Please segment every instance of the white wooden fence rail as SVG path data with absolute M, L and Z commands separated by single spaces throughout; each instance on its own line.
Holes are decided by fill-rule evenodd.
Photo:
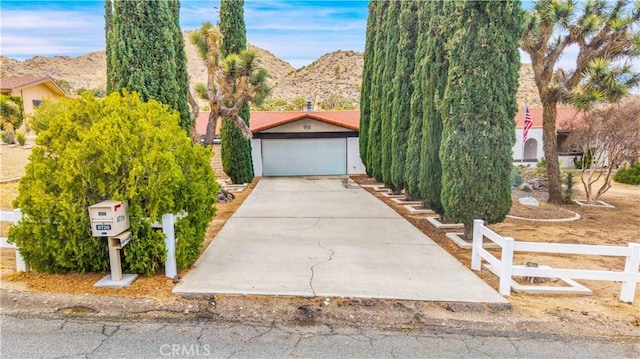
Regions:
M 633 303 L 637 285 L 640 281 L 640 243 L 629 243 L 627 247 L 551 243 L 529 242 L 520 242 L 508 237 L 503 237 L 484 226 L 484 222 L 480 220 L 474 220 L 471 269 L 480 271 L 483 258 L 496 268 L 499 279 L 499 293 L 506 296 L 510 295 L 512 276 L 543 277 L 557 277 L 588 280 L 617 281 L 623 282 L 619 299 L 624 302 Z M 626 258 L 624 271 L 550 268 L 542 268 L 513 266 L 513 255 L 515 251 L 526 252 L 586 255 L 617 256 Z M 485 237 L 502 247 L 500 260 L 481 246 Z
M 165 275 L 170 278 L 174 278 L 177 276 L 176 253 L 175 223 L 177 218 L 181 218 L 185 216 L 185 214 L 180 214 L 176 215 L 172 214 L 164 214 L 162 217 L 162 223 L 155 222 L 152 224 L 152 228 L 157 229 L 162 229 L 165 236 L 165 245 L 167 252 L 167 257 L 165 263 Z M 20 253 L 19 249 L 13 244 L 8 243 L 6 237 L 0 237 L 0 248 L 16 248 L 16 270 L 20 272 L 28 272 L 29 268 Z M 21 220 L 22 216 L 20 209 L 16 209 L 12 211 L 0 211 L 0 222 L 6 222 L 17 223 Z
M 21 272 L 29 272 L 29 267 L 24 260 L 18 248 L 13 244 L 9 244 L 6 237 L 0 237 L 0 247 L 9 248 L 15 248 L 16 264 L 16 271 Z M 20 209 L 16 209 L 12 211 L 0 211 L 0 222 L 5 222 L 18 223 L 22 217 L 22 213 Z

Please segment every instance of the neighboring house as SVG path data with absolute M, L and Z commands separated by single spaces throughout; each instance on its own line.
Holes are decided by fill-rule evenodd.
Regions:
M 359 154 L 359 110 L 343 111 L 251 111 L 250 128 L 253 134 L 252 145 L 252 156 L 256 176 L 336 175 L 362 174 L 366 171 Z M 519 111 L 516 118 L 516 143 L 513 148 L 514 164 L 535 165 L 543 156 L 542 108 L 528 108 L 534 124 L 529 131 L 523 154 L 522 136 L 524 117 L 524 108 Z M 577 110 L 570 108 L 558 108 L 557 125 L 561 128 L 580 116 Z M 575 153 L 562 152 L 562 143 L 567 135 L 566 131 L 558 131 L 559 149 L 561 166 L 572 166 Z M 201 135 L 205 133 L 209 112 L 200 112 L 196 125 L 197 132 Z M 216 135 L 220 133 L 220 121 L 218 120 Z
M 12 96 L 20 97 L 23 102 L 25 120 L 24 127 L 29 116 L 33 113 L 36 107 L 40 105 L 45 98 L 55 100 L 66 97 L 64 91 L 56 84 L 54 80 L 49 77 L 0 77 L 0 93 Z
M 543 140 L 543 108 L 529 108 L 529 112 L 533 123 L 528 133 L 526 142 L 523 148 L 523 135 L 525 111 L 522 107 L 516 115 L 516 142 L 513 148 L 513 154 L 514 164 L 535 165 L 538 161 L 544 157 Z M 556 126 L 557 128 L 556 132 L 558 148 L 558 158 L 560 167 L 572 167 L 574 157 L 582 154 L 571 151 L 564 144 L 570 131 L 562 129 L 567 129 L 569 124 L 582 119 L 583 114 L 574 108 L 557 108 Z

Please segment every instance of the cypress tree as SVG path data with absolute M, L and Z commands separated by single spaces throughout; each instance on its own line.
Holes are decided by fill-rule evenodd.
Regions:
M 113 2 L 110 0 L 105 0 L 105 52 L 107 72 L 107 79 L 106 90 L 108 94 L 114 91 L 113 75 L 113 71 L 108 70 L 113 68 L 111 59 L 113 55 L 112 51 L 113 33 Z
M 416 200 L 422 198 L 419 189 L 419 170 L 420 160 L 422 156 L 421 149 L 422 130 L 424 118 L 423 115 L 423 100 L 426 83 L 425 67 L 427 63 L 426 54 L 428 35 L 428 30 L 431 8 L 434 6 L 432 2 L 422 1 L 416 2 L 417 12 L 417 30 L 416 48 L 414 58 L 414 67 L 412 77 L 412 85 L 413 91 L 410 104 L 410 117 L 409 132 L 407 140 L 407 148 L 405 164 L 405 173 L 404 178 L 407 197 Z
M 254 174 L 251 150 L 251 140 L 244 137 L 240 129 L 233 123 L 231 119 L 223 118 L 222 122 L 221 133 L 222 144 L 221 155 L 224 171 L 234 183 L 247 183 L 253 180 Z M 244 0 L 221 0 L 220 13 L 219 28 L 222 35 L 222 41 L 220 49 L 220 54 L 224 58 L 232 54 L 237 54 L 246 49 L 246 30 L 244 21 L 243 10 Z M 249 105 L 245 104 L 240 111 L 239 114 L 249 126 L 250 120 L 250 114 Z
M 515 139 L 513 118 L 517 110 L 515 94 L 518 86 L 519 56 L 518 45 L 521 33 L 522 12 L 519 0 L 494 2 L 455 2 L 458 24 L 454 35 L 449 38 L 450 56 L 449 60 L 448 83 L 444 96 L 443 127 L 440 155 L 442 163 L 442 202 L 446 215 L 454 221 L 465 223 L 465 237 L 471 238 L 473 220 L 477 218 L 492 223 L 503 221 L 511 207 L 510 186 L 510 173 L 512 165 L 511 152 Z
M 387 12 L 389 5 L 388 0 L 377 3 L 376 10 L 375 36 L 374 43 L 370 103 L 369 129 L 367 145 L 368 146 L 367 163 L 365 163 L 368 173 L 379 181 L 383 180 L 382 179 L 381 167 L 382 163 L 382 155 L 381 151 L 382 141 L 381 133 L 382 113 L 382 103 L 383 93 L 382 73 L 384 65 L 386 41 L 386 35 L 385 30 L 386 26 Z
M 398 44 L 400 37 L 400 32 L 405 30 L 399 24 L 399 17 L 401 4 L 401 0 L 391 0 L 387 12 L 385 29 L 386 37 L 384 48 L 384 62 L 382 68 L 381 83 L 382 92 L 380 112 L 381 142 L 381 177 L 386 186 L 391 188 L 395 194 L 399 189 L 394 187 L 391 178 L 391 148 L 393 134 L 392 133 L 392 111 L 394 99 L 398 94 L 394 93 L 394 74 L 396 70 L 396 59 L 398 51 Z
M 364 164 L 367 164 L 368 148 L 368 133 L 370 117 L 370 108 L 371 82 L 373 63 L 374 48 L 373 43 L 375 38 L 376 14 L 376 6 L 379 1 L 370 1 L 369 5 L 367 23 L 365 49 L 364 54 L 363 75 L 361 87 L 360 106 L 359 146 L 360 156 Z M 368 167 L 365 166 L 368 174 Z
M 447 82 L 448 63 L 446 49 L 447 31 L 451 30 L 447 23 L 448 15 L 443 11 L 449 4 L 433 7 L 430 20 L 427 44 L 426 81 L 423 102 L 423 111 L 426 119 L 423 123 L 422 132 L 421 151 L 423 155 L 420 160 L 419 181 L 419 191 L 424 202 L 424 206 L 431 209 L 443 218 L 444 212 L 440 199 L 441 189 L 441 173 L 440 150 L 442 131 L 442 122 L 439 103 L 442 99 Z
M 111 54 L 108 58 L 107 76 L 111 91 L 120 91 L 125 88 L 131 92 L 138 92 L 144 101 L 152 99 L 168 105 L 171 110 L 177 111 L 180 115 L 179 124 L 189 134 L 192 123 L 188 101 L 188 78 L 183 40 L 178 21 L 179 4 L 178 0 L 134 1 L 114 0 L 112 12 L 110 15 L 108 3 L 105 4 L 105 20 L 112 16 L 113 24 L 106 24 L 108 50 Z
M 391 112 L 391 179 L 391 187 L 401 191 L 405 186 L 404 179 L 408 132 L 409 132 L 411 113 L 411 97 L 413 92 L 412 79 L 414 67 L 414 57 L 417 35 L 417 3 L 406 1 L 401 4 L 399 20 L 400 36 L 397 47 L 395 75 L 393 81 L 393 104 Z
M 191 108 L 188 99 L 190 89 L 189 88 L 189 79 L 187 59 L 184 38 L 179 24 L 180 4 L 180 0 L 168 0 L 168 6 L 173 16 L 172 17 L 174 23 L 173 30 L 174 47 L 175 51 L 176 79 L 178 87 L 178 94 L 180 94 L 181 100 L 184 96 L 184 101 L 183 105 L 186 104 L 184 108 L 185 114 L 181 112 L 180 121 L 181 128 L 189 129 L 187 131 L 189 134 L 195 120 L 191 115 Z

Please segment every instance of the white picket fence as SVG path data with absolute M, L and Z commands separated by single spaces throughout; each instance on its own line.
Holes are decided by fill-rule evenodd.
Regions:
M 165 263 L 165 275 L 170 278 L 174 278 L 177 276 L 176 253 L 176 248 L 175 225 L 176 220 L 185 216 L 184 214 L 180 214 L 176 215 L 172 214 L 163 214 L 161 223 L 157 222 L 152 223 L 152 228 L 157 229 L 161 229 L 165 235 L 165 245 L 167 252 L 167 257 Z M 0 247 L 5 248 L 16 248 L 16 270 L 20 272 L 29 272 L 29 267 L 24 261 L 18 248 L 13 244 L 8 243 L 6 237 L 0 237 Z M 16 209 L 12 211 L 0 211 L 0 222 L 6 222 L 17 223 L 21 220 L 22 216 L 20 209 Z
M 553 278 L 554 277 L 589 280 L 620 281 L 622 285 L 619 298 L 624 302 L 633 303 L 637 285 L 640 281 L 640 243 L 629 243 L 627 247 L 617 246 L 587 245 L 514 241 L 511 237 L 503 237 L 486 227 L 482 220 L 474 220 L 471 268 L 476 271 L 481 269 L 481 263 L 483 259 L 494 267 L 499 278 L 499 293 L 506 296 L 510 295 L 512 276 L 541 277 Z M 513 265 L 514 252 L 528 252 L 585 255 L 617 256 L 626 258 L 624 271 L 595 270 L 587 269 L 539 268 Z M 498 259 L 481 246 L 485 237 L 501 247 L 501 258 Z

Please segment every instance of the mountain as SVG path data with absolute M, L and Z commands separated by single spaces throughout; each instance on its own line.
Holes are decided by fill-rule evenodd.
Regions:
M 280 97 L 284 99 L 290 99 L 296 97 L 302 97 L 315 103 L 323 101 L 331 94 L 339 94 L 355 103 L 359 103 L 361 79 L 363 67 L 363 54 L 351 51 L 337 51 L 325 55 L 307 66 L 290 73 L 276 82 L 272 93 L 272 97 Z
M 315 103 L 324 101 L 332 94 L 337 94 L 349 99 L 357 105 L 359 101 L 363 59 L 362 53 L 351 51 L 337 51 L 326 54 L 307 66 L 297 69 L 264 49 L 249 45 L 258 52 L 261 65 L 267 69 L 271 76 L 269 83 L 272 88 L 272 96 L 281 98 L 288 101 L 296 97 L 302 97 Z M 56 80 L 68 93 L 74 93 L 79 89 L 106 89 L 106 63 L 104 51 L 99 51 L 76 57 L 61 56 L 47 57 L 38 56 L 22 61 L 0 56 L 0 68 L 3 76 L 49 76 Z M 520 86 L 517 97 L 519 106 L 523 106 L 525 99 L 530 107 L 541 107 L 530 64 L 523 64 L 520 71 Z M 195 47 L 189 40 L 191 31 L 184 32 L 191 87 L 198 82 L 206 83 L 206 68 Z

